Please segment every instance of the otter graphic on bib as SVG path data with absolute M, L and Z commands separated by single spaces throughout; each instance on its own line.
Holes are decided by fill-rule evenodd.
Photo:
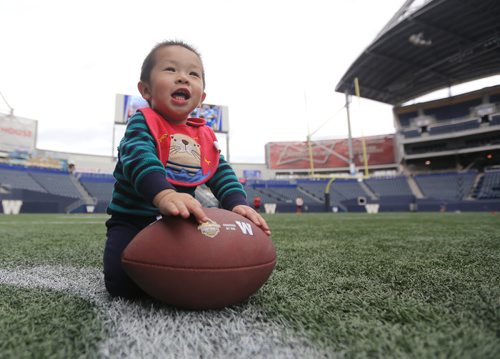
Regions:
M 206 120 L 199 118 L 189 118 L 185 125 L 179 125 L 171 124 L 149 108 L 138 109 L 143 113 L 147 124 L 156 142 L 156 146 L 159 159 L 161 160 L 165 167 L 167 181 L 175 185 L 188 186 L 196 186 L 206 182 L 215 174 L 219 161 L 220 151 L 217 143 L 217 139 L 212 129 L 206 125 Z
M 204 176 L 202 170 L 201 163 L 200 144 L 195 140 L 187 135 L 178 133 L 176 134 L 170 135 L 170 143 L 169 156 L 166 165 L 167 178 L 183 182 L 197 182 L 202 180 L 210 174 Z

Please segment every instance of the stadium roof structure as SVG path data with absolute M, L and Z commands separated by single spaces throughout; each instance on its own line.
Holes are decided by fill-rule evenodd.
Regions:
M 354 62 L 341 79 L 336 88 L 336 92 L 355 94 L 354 79 L 358 78 L 361 97 L 393 105 L 397 105 L 436 90 L 493 75 L 500 74 L 500 0 L 408 0 L 398 11 L 372 42 Z

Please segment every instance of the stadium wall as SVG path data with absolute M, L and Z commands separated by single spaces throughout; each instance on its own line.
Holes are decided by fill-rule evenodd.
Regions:
M 37 149 L 36 153 L 40 156 L 65 160 L 69 163 L 75 164 L 75 170 L 80 172 L 97 173 L 112 173 L 116 163 L 116 159 L 111 156 L 85 154 L 53 151 L 41 149 Z
M 0 202 L 3 214 L 8 213 L 8 209 L 3 207 L 7 204 L 3 201 L 21 201 L 22 203 L 19 213 L 66 213 L 66 209 L 73 203 L 76 202 L 74 198 L 63 197 L 51 194 L 25 190 L 14 189 L 6 193 L 0 193 Z

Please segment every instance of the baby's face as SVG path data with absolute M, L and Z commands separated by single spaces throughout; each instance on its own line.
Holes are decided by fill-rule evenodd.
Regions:
M 151 102 L 151 107 L 161 114 L 168 120 L 177 123 L 185 123 L 190 114 L 196 107 L 200 106 L 205 97 L 202 75 L 203 73 L 203 66 L 199 57 L 193 52 L 181 46 L 169 46 L 158 49 L 155 55 L 155 65 L 151 71 L 149 83 L 144 85 L 143 97 Z

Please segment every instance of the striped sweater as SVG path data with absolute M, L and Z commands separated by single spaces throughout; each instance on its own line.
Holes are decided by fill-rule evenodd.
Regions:
M 107 210 L 107 214 L 114 214 L 144 216 L 150 217 L 160 215 L 159 210 L 152 203 L 153 198 L 161 191 L 167 189 L 173 189 L 177 191 L 194 195 L 196 187 L 175 186 L 166 180 L 166 170 L 158 157 L 154 139 L 147 125 L 144 116 L 138 111 L 129 121 L 124 135 L 118 147 L 118 161 L 113 174 L 116 180 L 111 201 Z M 221 154 L 217 170 L 213 177 L 206 183 L 220 203 L 222 208 L 230 210 L 235 206 L 241 204 L 247 204 L 245 191 L 239 182 L 233 170 Z

